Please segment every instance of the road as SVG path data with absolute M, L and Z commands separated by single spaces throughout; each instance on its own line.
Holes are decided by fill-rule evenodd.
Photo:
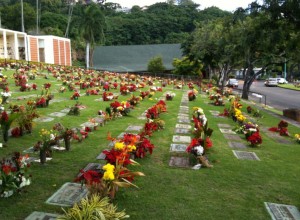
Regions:
M 278 87 L 267 87 L 264 85 L 264 81 L 254 81 L 250 88 L 249 100 L 254 100 L 257 102 L 262 101 L 260 102 L 265 103 L 266 100 L 266 104 L 276 109 L 281 110 L 289 108 L 296 108 L 300 109 L 300 91 L 285 89 Z M 260 101 L 259 97 L 255 96 L 255 92 L 257 94 L 262 94 L 263 96 Z M 243 85 L 243 82 L 240 82 L 238 88 L 238 89 L 242 89 Z

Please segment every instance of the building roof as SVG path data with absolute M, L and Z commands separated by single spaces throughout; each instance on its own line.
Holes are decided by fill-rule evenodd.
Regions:
M 96 47 L 94 52 L 93 59 L 93 68 L 101 70 L 106 70 L 116 72 L 138 72 L 147 71 L 147 68 L 149 60 L 157 56 L 161 56 L 166 70 L 170 70 L 174 69 L 172 63 L 174 58 L 182 58 L 182 51 L 179 44 L 157 44 L 155 45 L 137 45 L 115 46 L 100 46 Z

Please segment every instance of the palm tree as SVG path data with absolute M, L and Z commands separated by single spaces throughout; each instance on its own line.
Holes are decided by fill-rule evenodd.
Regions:
M 92 59 L 93 57 L 94 47 L 96 43 L 102 44 L 104 40 L 104 34 L 105 18 L 101 10 L 98 5 L 92 3 L 87 6 L 84 10 L 82 15 L 79 19 L 78 24 L 80 32 L 81 37 L 85 40 L 86 44 L 86 66 L 87 70 L 90 66 L 93 66 Z

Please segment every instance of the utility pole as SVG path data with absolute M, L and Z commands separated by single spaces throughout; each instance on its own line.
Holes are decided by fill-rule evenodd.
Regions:
M 36 34 L 39 34 L 39 6 L 38 5 L 39 1 L 37 0 L 36 1 Z
M 22 26 L 21 29 L 22 27 L 22 32 L 25 32 L 24 23 L 24 18 L 23 5 L 23 0 L 21 0 L 21 22 Z

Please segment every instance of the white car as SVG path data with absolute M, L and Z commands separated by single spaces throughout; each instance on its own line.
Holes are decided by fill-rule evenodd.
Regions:
M 268 87 L 271 86 L 278 86 L 278 83 L 277 78 L 268 78 L 264 84 L 266 84 L 264 85 Z
M 227 86 L 230 87 L 237 88 L 239 83 L 237 79 L 229 79 L 227 83 Z
M 279 84 L 287 84 L 288 83 L 286 79 L 284 78 L 277 78 L 278 85 Z

